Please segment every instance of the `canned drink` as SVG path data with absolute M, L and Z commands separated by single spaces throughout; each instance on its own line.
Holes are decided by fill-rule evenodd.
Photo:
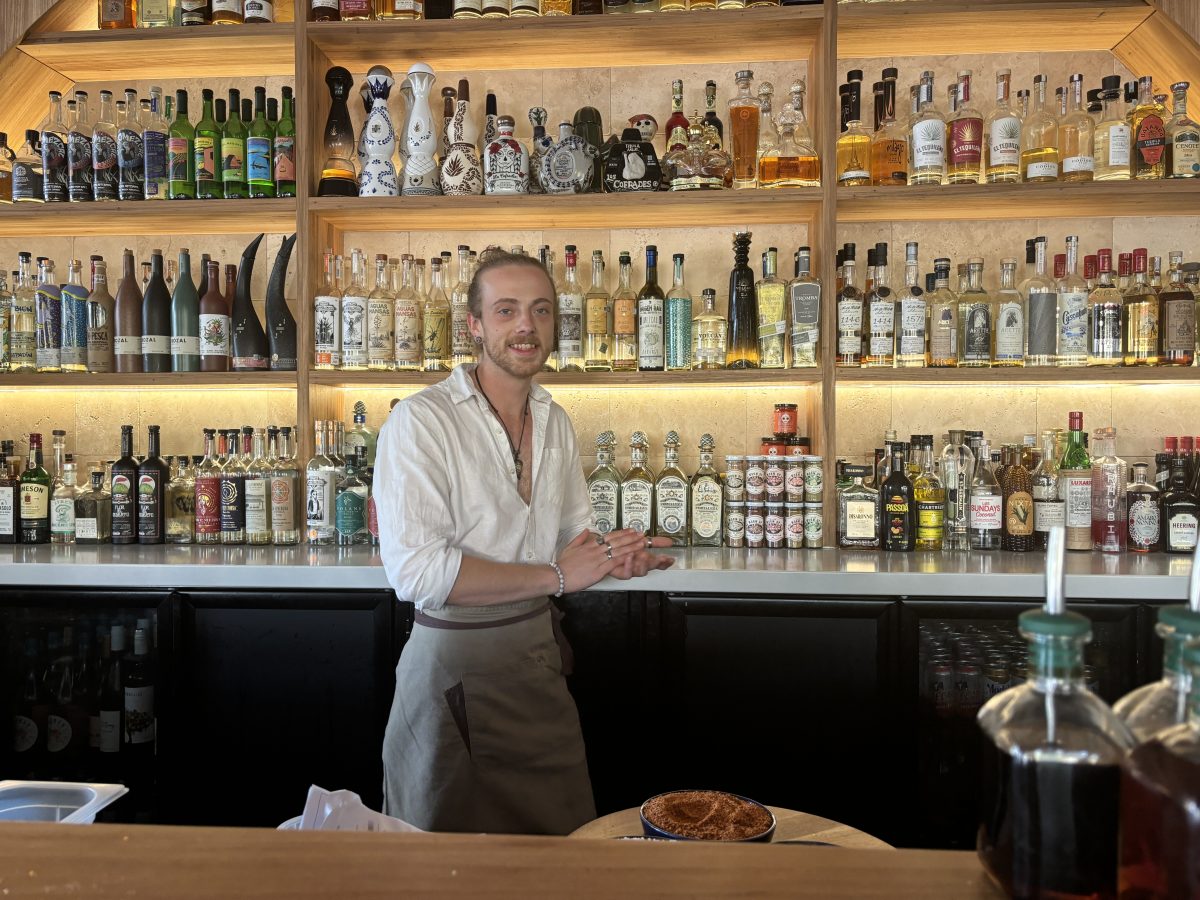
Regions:
M 785 527 L 784 504 L 780 502 L 768 502 L 766 506 L 765 525 L 766 545 L 770 548 L 782 548 L 785 544 Z
M 747 502 L 764 501 L 766 492 L 766 473 L 765 469 L 766 457 L 762 455 L 746 456 L 745 484 L 746 498 Z
M 762 502 L 754 503 L 749 501 L 746 505 L 745 524 L 745 546 L 752 548 L 760 548 L 765 546 L 765 506 Z
M 929 694 L 935 713 L 940 717 L 952 717 L 956 708 L 956 686 L 954 665 L 947 660 L 939 660 L 931 664 L 929 671 Z
M 956 706 L 959 712 L 971 716 L 977 712 L 983 701 L 983 684 L 981 668 L 976 661 L 960 660 L 955 665 L 955 676 Z
M 785 460 L 783 456 L 767 457 L 765 466 L 766 498 L 768 502 L 784 502 L 786 494 Z
M 743 502 L 745 498 L 745 480 L 746 464 L 745 457 L 729 455 L 725 457 L 726 469 L 723 482 L 725 499 L 731 502 Z
M 804 472 L 805 492 L 806 503 L 823 502 L 823 458 L 819 456 L 806 456 Z
M 798 549 L 804 547 L 805 531 L 805 513 L 804 504 L 799 502 L 786 502 L 785 507 L 785 523 L 786 545 L 789 549 Z
M 823 547 L 823 503 L 806 503 L 804 513 L 804 527 L 805 547 L 815 549 Z
M 727 547 L 743 547 L 745 543 L 745 523 L 746 515 L 744 502 L 726 502 L 725 509 L 725 535 Z
M 797 428 L 797 404 L 790 404 L 782 403 L 774 405 L 774 430 L 777 435 L 795 435 Z
M 804 460 L 802 456 L 788 457 L 785 461 L 786 466 L 785 473 L 785 489 L 786 501 L 790 503 L 803 503 L 805 499 L 804 472 Z

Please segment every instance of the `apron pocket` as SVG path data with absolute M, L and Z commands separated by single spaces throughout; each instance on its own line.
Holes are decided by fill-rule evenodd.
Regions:
M 471 745 L 469 725 L 467 715 L 464 685 L 460 682 L 444 692 L 444 697 L 451 715 L 469 755 L 471 751 Z

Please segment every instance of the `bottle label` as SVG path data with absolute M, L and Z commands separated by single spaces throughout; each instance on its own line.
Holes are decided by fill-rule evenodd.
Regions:
M 950 123 L 949 152 L 949 160 L 952 165 L 979 165 L 982 154 L 982 144 L 983 122 L 978 118 L 961 118 Z
M 1184 299 L 1176 300 L 1168 300 L 1163 303 L 1163 329 L 1162 333 L 1163 349 L 1167 351 L 1194 352 L 1196 330 L 1195 301 L 1189 296 Z
M 1060 356 L 1085 356 L 1087 351 L 1087 336 L 1088 314 L 1086 292 L 1064 292 L 1059 295 L 1061 313 L 1058 352 Z
M 631 297 L 614 298 L 613 305 L 613 326 L 614 334 L 625 335 L 634 335 L 636 331 L 636 300 Z
M 1035 483 L 1033 490 L 1034 531 L 1039 532 L 1048 532 L 1054 527 L 1065 525 L 1065 503 L 1059 499 L 1054 484 L 1039 484 Z
M 658 369 L 664 366 L 663 324 L 664 320 L 664 300 L 657 298 L 646 298 L 638 301 L 638 311 L 639 327 L 638 332 L 639 354 L 639 369 Z
M 141 685 L 139 686 L 125 686 L 124 691 L 124 712 L 125 742 L 131 744 L 140 744 L 153 743 L 155 739 L 154 685 Z
M 279 135 L 274 138 L 274 166 L 275 178 L 277 182 L 290 181 L 296 181 L 295 156 L 295 137 L 290 135 Z
M 1122 325 L 1121 321 L 1122 305 L 1117 302 L 1103 302 L 1092 304 L 1089 317 L 1089 326 L 1091 330 L 1091 343 L 1090 354 L 1094 357 L 1102 359 L 1119 359 L 1122 354 Z
M 944 170 L 946 161 L 946 124 L 936 119 L 928 119 L 917 123 L 913 130 L 914 147 L 913 151 L 914 167 L 918 170 L 931 168 Z
M 226 12 L 238 14 L 242 14 L 242 0 L 212 0 L 212 6 L 214 14 L 220 12 Z
M 120 751 L 122 737 L 121 728 L 121 710 L 100 710 L 100 752 L 105 753 L 116 753 Z
M 1054 357 L 1057 352 L 1058 326 L 1058 294 L 1031 292 L 1028 298 L 1028 356 L 1043 356 Z
M 838 301 L 838 355 L 858 355 L 861 351 L 861 335 L 863 312 L 861 300 L 854 299 Z
M 394 359 L 394 304 L 387 300 L 369 300 L 367 306 L 369 319 L 367 336 L 368 344 L 368 362 L 386 365 Z
M 1064 523 L 1067 528 L 1091 528 L 1091 507 L 1092 477 L 1090 472 L 1080 474 L 1060 472 L 1060 499 L 1065 503 L 1064 516 Z
M 1020 360 L 1024 358 L 1025 325 L 1023 308 L 1019 301 L 1001 302 L 998 309 L 995 325 L 995 361 Z
M 889 497 L 885 505 L 885 511 L 887 515 L 887 539 L 890 546 L 907 546 L 909 539 L 908 535 L 911 510 L 909 502 L 901 496 L 894 495 Z
M 343 364 L 365 365 L 366 361 L 366 337 L 365 333 L 368 304 L 366 297 L 347 295 L 343 298 L 341 309 L 341 331 Z
M 350 537 L 365 530 L 365 497 L 352 490 L 344 490 L 336 498 L 335 526 L 339 535 Z
M 989 135 L 989 168 L 997 168 L 1003 166 L 1018 166 L 1020 161 L 1020 141 L 1021 129 L 1020 120 L 1015 116 L 1006 116 L 995 120 L 990 124 Z
M 200 341 L 198 336 L 184 335 L 173 335 L 170 339 L 170 352 L 172 356 L 198 356 L 200 352 Z
M 1195 130 L 1179 131 L 1173 136 L 1171 158 L 1172 174 L 1177 177 L 1192 176 L 1200 175 L 1200 131 Z
M 156 23 L 167 25 L 171 24 L 169 13 L 170 9 L 168 0 L 142 0 L 139 4 L 139 12 L 141 20 L 147 24 Z
M 617 500 L 618 493 L 616 483 L 604 480 L 598 480 L 589 485 L 589 497 L 597 530 L 601 534 L 607 534 L 616 528 Z
M 247 478 L 244 483 L 245 527 L 247 534 L 264 534 L 271 532 L 268 491 L 270 484 L 269 480 L 265 478 Z
M 101 20 L 106 23 L 113 22 L 122 23 L 125 19 L 125 4 L 124 0 L 102 0 L 101 5 Z
M 98 540 L 98 520 L 92 516 L 85 518 L 76 518 L 75 523 L 75 532 L 77 540 L 81 539 L 94 540 Z M 0 533 L 4 533 L 1 525 L 0 527 Z
M 1034 522 L 1035 516 L 1032 497 L 1029 492 L 1017 491 L 1009 495 L 1007 502 L 1007 511 L 1005 519 L 1005 527 L 1008 534 L 1014 537 L 1021 537 L 1033 535 L 1034 529 Z
M 1136 139 L 1136 148 L 1140 167 L 1155 167 L 1161 162 L 1165 149 L 1165 130 L 1162 118 L 1152 114 L 1144 117 L 1139 124 Z
M 133 480 L 129 475 L 123 472 L 113 472 L 110 489 L 112 501 L 111 511 L 113 536 L 131 537 L 135 535 L 134 528 L 136 512 Z
M 917 540 L 923 543 L 939 543 L 943 540 L 944 517 L 944 507 L 941 502 L 933 501 L 918 501 L 917 508 Z
M 951 304 L 936 306 L 931 314 L 932 331 L 930 335 L 930 355 L 935 360 L 957 359 L 957 319 L 955 307 Z
M 886 299 L 881 299 L 876 302 L 872 302 L 869 307 L 870 335 L 868 342 L 868 348 L 870 355 L 877 357 L 890 357 L 893 352 L 894 328 L 894 315 L 895 307 L 893 303 Z
M 481 0 L 454 0 L 454 15 L 463 12 L 481 14 L 482 10 L 482 4 Z
M 218 534 L 221 529 L 221 486 L 219 477 L 212 475 L 197 477 L 195 484 L 194 525 L 197 534 Z
M 968 518 L 968 527 L 974 531 L 985 531 L 1000 530 L 1002 526 L 1002 498 L 998 495 L 973 491 L 970 498 Z
M 88 333 L 87 329 L 88 303 L 86 288 L 79 285 L 68 284 L 62 288 L 61 303 L 62 363 L 86 366 Z
M 71 131 L 68 135 L 68 156 L 69 178 L 68 192 L 70 201 L 84 201 L 91 200 L 93 196 L 92 177 L 92 154 L 91 133 L 85 134 L 81 132 Z
M 657 532 L 663 535 L 679 535 L 683 533 L 686 525 L 686 516 L 688 501 L 688 491 L 686 483 L 678 477 L 669 476 L 658 481 L 655 491 L 657 504 Z
M 1148 496 L 1144 499 L 1134 499 L 1130 502 L 1128 512 L 1128 536 L 1131 543 L 1136 546 L 1147 548 L 1156 545 L 1160 538 L 1160 512 L 1159 505 Z
M 307 523 L 310 528 L 329 528 L 333 526 L 335 513 L 334 504 L 334 471 L 321 469 L 307 472 L 306 487 L 306 499 Z
M 876 518 L 877 502 L 870 500 L 858 500 L 850 499 L 845 501 L 845 538 L 861 540 L 872 540 L 877 538 L 876 525 Z
M 74 500 L 70 498 L 64 499 L 52 499 L 50 506 L 50 526 L 52 534 L 74 534 L 76 530 L 75 523 Z
M 143 335 L 141 338 L 141 351 L 143 355 L 169 355 L 171 348 L 171 338 L 166 335 Z
M 320 366 L 340 366 L 340 315 L 338 297 L 321 294 L 314 299 L 314 362 Z M 399 363 L 401 304 L 397 303 L 395 312 L 396 318 L 396 356 Z
M 419 304 L 412 300 L 397 300 L 395 307 L 394 331 L 395 359 L 398 364 L 421 365 L 423 358 L 423 349 L 421 311 Z M 335 349 L 333 363 L 337 366 L 340 355 Z
M 72 729 L 69 721 L 61 716 L 50 714 L 47 718 L 47 750 L 51 753 L 61 752 L 67 748 L 71 741 Z
M 41 136 L 43 169 L 43 194 L 46 202 L 65 201 L 69 200 L 68 175 L 69 168 L 66 143 L 64 137 L 49 131 L 44 131 Z
M 123 128 L 118 131 L 118 164 L 120 176 L 119 199 L 126 200 L 138 200 L 144 198 L 144 161 L 142 135 L 140 131 Z
M 444 360 L 449 356 L 450 344 L 450 317 L 448 309 L 432 309 L 426 308 L 423 323 L 423 352 L 425 360 Z M 343 363 L 350 364 L 353 360 L 353 355 L 348 347 L 345 335 L 346 322 L 345 309 L 343 304 Z
M 270 480 L 271 528 L 276 532 L 293 530 L 294 512 L 293 481 L 288 477 L 275 477 Z
M 225 532 L 236 532 L 245 530 L 245 481 L 244 476 L 237 474 L 222 475 L 219 479 L 220 501 L 220 531 Z
M 338 10 L 338 0 L 312 0 L 312 5 L 313 9 L 325 9 Z
M 18 162 L 13 164 L 12 187 L 14 200 L 42 200 L 42 184 L 37 172 L 33 166 Z M 92 196 L 92 190 L 89 183 L 87 195 Z
M 578 357 L 582 355 L 581 337 L 583 321 L 583 312 L 582 297 L 576 294 L 559 294 L 558 301 L 558 351 L 560 358 Z
M 586 300 L 586 331 L 588 335 L 606 335 L 608 331 L 608 302 L 606 297 L 593 297 Z
M 1192 550 L 1196 547 L 1197 539 L 1197 518 L 1189 513 L 1178 513 L 1170 517 L 1168 527 L 1169 546 L 1174 550 Z
M 142 135 L 144 159 L 144 195 L 147 200 L 158 197 L 163 189 L 162 181 L 168 178 L 167 141 L 167 135 L 161 132 L 145 131 Z
M 245 168 L 246 142 L 240 138 L 222 138 L 220 142 L 222 181 L 226 183 L 240 183 L 246 180 Z
M 722 490 L 720 485 L 713 477 L 702 477 L 692 487 L 692 504 L 693 532 L 698 537 L 708 539 L 716 537 L 721 530 Z
M 199 314 L 199 350 L 201 357 L 229 357 L 230 322 L 229 316 L 218 314 Z
M 159 497 L 161 486 L 154 474 L 147 472 L 138 475 L 137 482 L 138 532 L 139 537 L 157 537 L 161 532 L 161 526 L 158 519 L 161 512 Z
M 1029 163 L 1026 168 L 1026 180 L 1032 180 L 1042 178 L 1053 179 L 1057 179 L 1058 175 L 1058 166 L 1057 162 L 1049 162 L 1041 161 Z
M 166 144 L 168 175 L 170 181 L 189 182 L 189 159 L 193 152 L 189 140 L 185 137 L 169 137 Z
M 1063 174 L 1077 172 L 1090 172 L 1094 171 L 1094 160 L 1092 156 L 1088 155 L 1086 156 L 1080 156 L 1068 157 L 1063 160 Z
M 246 139 L 246 154 L 248 162 L 249 181 L 268 183 L 272 181 L 271 163 L 272 159 L 272 143 L 270 137 L 260 136 L 253 136 Z
M 901 322 L 900 328 L 899 353 L 903 356 L 920 356 L 925 354 L 927 301 L 919 297 L 908 297 L 901 300 L 900 305 Z
M 12 536 L 16 534 L 17 503 L 17 492 L 15 488 L 8 486 L 0 486 L 0 536 Z
M 815 345 L 818 341 L 820 322 L 820 285 L 808 283 L 800 283 L 791 285 L 790 294 L 790 302 L 792 322 L 792 338 L 793 346 Z
M 650 528 L 652 487 L 648 481 L 638 480 L 626 482 L 621 486 L 621 527 L 634 529 L 644 534 L 648 533 Z
M 20 485 L 21 503 L 21 518 L 25 521 L 48 518 L 50 489 L 44 485 L 25 482 Z
M 215 162 L 216 144 L 214 137 L 197 135 L 194 140 L 194 166 L 195 178 L 197 182 L 215 180 L 217 171 Z
M 985 302 L 973 303 L 968 307 L 965 328 L 963 354 L 966 361 L 988 361 L 991 357 L 991 307 Z
M 1128 167 L 1130 163 L 1130 155 L 1131 133 L 1129 126 L 1123 124 L 1112 126 L 1108 132 L 1108 158 L 1107 165 L 1111 167 Z

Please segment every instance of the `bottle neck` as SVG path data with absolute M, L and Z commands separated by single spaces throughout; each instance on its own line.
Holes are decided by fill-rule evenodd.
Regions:
M 631 275 L 632 267 L 631 262 L 622 261 L 620 265 L 619 274 L 619 290 L 627 291 L 631 289 Z
M 1029 674 L 1035 688 L 1044 693 L 1053 693 L 1082 687 L 1084 683 L 1084 668 L 1082 646 L 1078 639 L 1037 635 L 1029 637 Z

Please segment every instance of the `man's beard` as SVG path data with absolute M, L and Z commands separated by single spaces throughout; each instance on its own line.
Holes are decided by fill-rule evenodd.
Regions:
M 541 371 L 551 351 L 536 335 L 528 335 L 519 340 L 515 338 L 490 336 L 485 334 L 481 355 L 485 355 L 501 370 L 516 378 L 529 378 Z M 540 352 L 535 357 L 521 358 L 512 353 L 508 347 L 508 343 L 533 343 Z

